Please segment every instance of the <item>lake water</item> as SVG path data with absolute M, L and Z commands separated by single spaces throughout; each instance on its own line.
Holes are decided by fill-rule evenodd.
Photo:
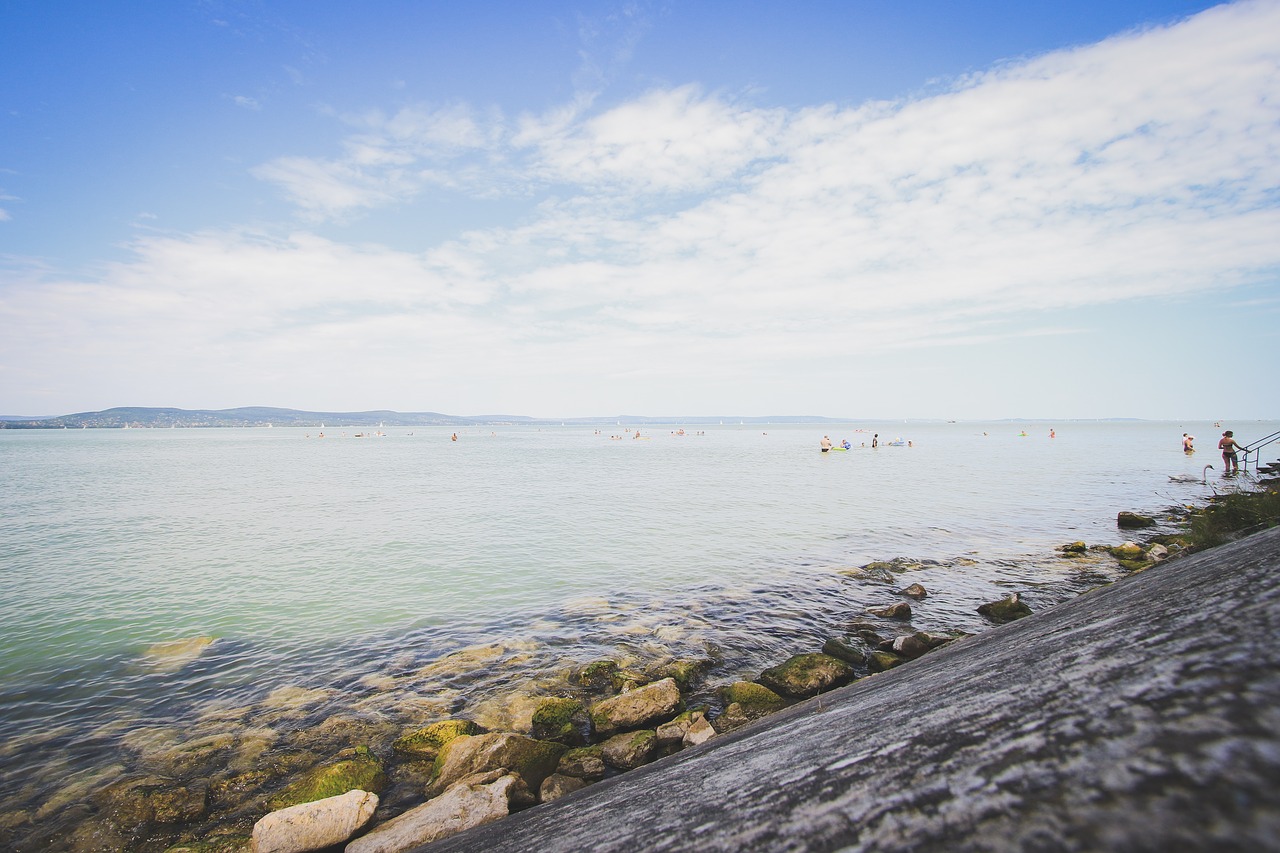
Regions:
M 139 751 L 130 733 L 189 725 L 219 707 L 252 707 L 290 688 L 325 697 L 318 718 L 355 705 L 406 725 L 489 707 L 515 686 L 605 655 L 638 662 L 709 654 L 717 663 L 708 680 L 723 683 L 817 646 L 868 605 L 896 600 L 891 587 L 840 575 L 840 570 L 899 556 L 927 562 L 910 577 L 931 590 L 912 621 L 915 628 L 981 630 L 975 606 L 1018 590 L 1035 609 L 1113 577 L 1107 567 L 1082 570 L 1052 552 L 1063 542 L 1118 543 L 1117 510 L 1157 511 L 1237 486 L 1222 479 L 1210 422 L 876 423 L 842 425 L 715 425 L 644 427 L 638 441 L 625 428 L 525 427 L 443 428 L 384 428 L 385 436 L 355 437 L 361 428 L 280 429 L 0 431 L 0 830 L 75 806 L 74 796 L 49 804 L 65 777 L 105 779 L 129 770 Z M 476 667 L 429 683 L 406 676 L 457 649 L 474 649 Z M 149 656 L 151 645 L 200 637 L 216 639 L 195 661 Z M 1244 443 L 1280 428 L 1277 422 L 1227 424 Z M 818 453 L 822 434 L 854 444 L 849 452 Z M 1210 463 L 1208 485 L 1171 483 L 1170 475 L 1198 474 Z M 1183 431 L 1199 435 L 1200 452 L 1189 458 L 1179 449 Z M 900 436 L 913 446 L 882 446 Z

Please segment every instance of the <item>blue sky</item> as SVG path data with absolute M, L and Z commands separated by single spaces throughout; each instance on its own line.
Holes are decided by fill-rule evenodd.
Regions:
M 427 3 L 175 2 L 9 2 L 0 14 L 0 413 L 42 415 L 130 405 L 218 408 L 247 405 L 547 416 L 816 414 L 839 417 L 1276 418 L 1280 313 L 1280 3 L 746 2 Z

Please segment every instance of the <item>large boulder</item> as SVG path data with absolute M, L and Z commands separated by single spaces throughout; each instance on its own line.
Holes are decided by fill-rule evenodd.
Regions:
M 452 719 L 437 722 L 412 732 L 396 740 L 392 745 L 395 751 L 411 759 L 418 760 L 434 760 L 442 747 L 456 737 L 482 734 L 486 731 L 477 724 L 469 720 L 459 719 Z
M 503 768 L 519 776 L 530 792 L 537 792 L 543 780 L 554 771 L 566 747 L 561 744 L 537 740 L 512 733 L 493 733 L 481 735 L 458 737 L 446 744 L 437 756 L 435 776 L 428 790 L 429 795 L 440 794 L 466 777 Z
M 603 736 L 623 730 L 638 728 L 670 718 L 679 710 L 682 701 L 679 688 L 673 678 L 668 677 L 661 680 L 596 703 L 590 708 L 590 717 L 596 731 Z
M 359 790 L 352 790 L 340 795 L 297 805 L 274 811 L 257 821 L 252 831 L 251 846 L 253 853 L 301 853 L 323 849 L 346 841 L 367 824 L 376 811 L 379 799 L 375 793 Z
M 799 698 L 812 696 L 853 680 L 855 674 L 853 668 L 846 662 L 830 655 L 819 653 L 798 654 L 779 665 L 766 670 L 760 674 L 759 682 L 779 694 Z
M 400 853 L 441 839 L 473 827 L 496 821 L 510 813 L 512 797 L 521 785 L 519 777 L 502 769 L 467 775 L 457 780 L 437 797 L 386 822 L 346 846 L 345 853 Z

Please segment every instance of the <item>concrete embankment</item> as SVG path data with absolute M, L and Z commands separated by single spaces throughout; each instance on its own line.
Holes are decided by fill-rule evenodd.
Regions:
M 1280 850 L 1280 528 L 1229 545 L 1165 564 L 1014 623 L 953 644 L 917 661 L 814 699 L 703 745 L 564 798 L 423 848 L 440 851 L 724 850 Z

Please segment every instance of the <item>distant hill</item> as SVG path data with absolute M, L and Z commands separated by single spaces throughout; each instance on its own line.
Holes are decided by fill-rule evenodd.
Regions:
M 722 423 L 763 424 L 844 422 L 836 419 L 813 416 L 742 417 L 671 417 L 617 416 L 582 418 L 534 418 L 510 415 L 456 416 L 432 412 L 405 413 L 386 410 L 355 412 L 313 412 L 271 407 L 246 407 L 217 410 L 190 410 L 173 408 L 118 407 L 96 412 L 85 412 L 46 418 L 23 418 L 19 416 L 0 416 L 0 429 L 156 428 L 245 427 L 302 427 L 451 426 L 456 427 L 509 424 L 568 424 L 588 426 L 621 423 L 631 425 L 662 424 L 706 425 Z

